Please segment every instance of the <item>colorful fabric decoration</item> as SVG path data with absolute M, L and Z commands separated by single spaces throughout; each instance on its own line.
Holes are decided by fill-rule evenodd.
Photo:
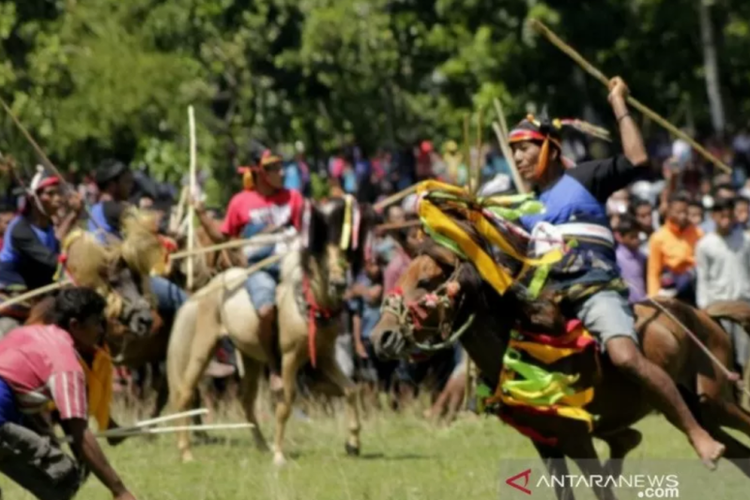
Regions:
M 482 200 L 472 201 L 469 194 L 465 189 L 435 181 L 429 180 L 421 183 L 417 188 L 417 192 L 420 196 L 417 211 L 425 230 L 434 240 L 475 265 L 480 274 L 498 293 L 503 294 L 517 279 L 512 276 L 489 255 L 456 223 L 433 202 L 439 200 L 450 200 L 466 205 L 468 217 L 479 234 L 505 254 L 522 263 L 525 267 L 547 265 L 559 261 L 562 257 L 561 251 L 553 251 L 537 259 L 533 259 L 519 253 L 515 249 L 487 218 L 481 203 L 487 203 L 491 213 L 493 198 Z M 540 209 L 537 205 L 533 204 L 526 207 L 535 210 Z M 495 199 L 494 203 L 501 203 L 508 203 L 502 200 Z
M 554 336 L 524 332 L 523 334 L 513 332 L 504 360 L 503 368 L 495 395 L 487 400 L 487 404 L 500 404 L 500 415 L 503 420 L 509 423 L 518 421 L 518 411 L 556 416 L 576 420 L 585 424 L 590 433 L 595 419 L 585 408 L 594 398 L 594 386 L 576 388 L 575 384 L 580 383 L 581 373 L 565 373 L 550 371 L 545 367 L 564 359 L 579 356 L 598 356 L 595 340 L 578 319 L 568 322 L 565 334 L 558 336 Z M 576 370 L 580 363 L 573 363 L 571 369 Z

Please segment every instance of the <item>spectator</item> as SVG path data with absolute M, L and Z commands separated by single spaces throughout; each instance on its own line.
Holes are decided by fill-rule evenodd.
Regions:
M 692 199 L 688 205 L 688 219 L 691 224 L 699 228 L 704 222 L 704 209 L 703 205 L 700 201 L 696 199 Z
M 716 228 L 715 232 L 706 235 L 698 244 L 696 248 L 697 276 L 697 305 L 703 308 L 714 302 L 724 300 L 737 300 L 750 301 L 750 239 L 743 229 L 736 225 L 735 214 L 735 203 L 728 199 L 719 199 L 712 208 L 712 216 Z M 721 321 L 722 325 L 732 338 L 737 365 L 743 368 L 750 354 L 747 335 L 741 327 L 729 321 Z
M 393 256 L 388 265 L 385 269 L 383 279 L 383 287 L 386 294 L 394 289 L 399 278 L 406 270 L 419 245 L 419 227 L 410 227 L 412 228 L 403 229 L 392 233 L 397 244 L 395 245 Z
M 689 201 L 688 195 L 684 193 L 677 193 L 670 198 L 667 207 L 667 219 L 665 225 L 653 234 L 650 239 L 647 269 L 647 294 L 652 297 L 661 294 L 665 294 L 684 299 L 690 303 L 694 303 L 694 269 L 695 265 L 694 250 L 699 239 L 703 236 L 703 232 L 697 227 L 690 224 L 687 215 L 687 209 Z
M 621 275 L 628 285 L 629 289 L 629 299 L 630 303 L 636 303 L 646 298 L 646 285 L 645 281 L 646 271 L 646 258 L 639 248 L 641 243 L 639 238 L 640 230 L 638 223 L 631 217 L 624 215 L 621 219 L 619 224 L 616 228 L 616 237 L 618 242 L 618 246 L 616 252 L 617 263 L 621 271 Z
M 721 199 L 734 199 L 737 195 L 737 194 L 733 186 L 729 183 L 718 182 L 715 187 L 713 193 L 711 200 L 711 206 Z M 704 233 L 712 233 L 715 229 L 715 224 L 713 218 L 709 218 L 704 221 L 704 223 L 700 226 Z
M 652 205 L 648 200 L 641 198 L 635 198 L 630 205 L 630 213 L 638 225 L 639 231 L 639 238 L 641 242 L 641 250 L 644 255 L 648 255 L 648 242 L 655 229 L 653 213 L 654 209 Z
M 13 218 L 14 214 L 13 208 L 7 205 L 3 204 L 0 207 L 0 248 L 2 250 L 5 233 L 10 222 Z
M 742 196 L 738 196 L 735 201 L 734 215 L 737 225 L 744 230 L 750 229 L 750 227 L 748 224 L 750 217 L 750 199 L 746 197 Z

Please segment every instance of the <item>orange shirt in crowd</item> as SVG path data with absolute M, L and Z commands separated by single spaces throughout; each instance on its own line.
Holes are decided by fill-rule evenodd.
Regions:
M 676 274 L 681 274 L 695 267 L 694 251 L 697 243 L 703 236 L 703 231 L 698 227 L 691 225 L 682 230 L 672 222 L 668 222 L 652 235 L 649 242 L 649 253 L 647 267 L 647 296 L 655 296 L 661 288 L 661 275 L 666 270 Z

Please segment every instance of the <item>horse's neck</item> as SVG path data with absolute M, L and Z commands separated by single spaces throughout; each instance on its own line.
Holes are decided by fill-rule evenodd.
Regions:
M 478 313 L 473 324 L 461 338 L 461 344 L 471 359 L 477 366 L 482 376 L 487 378 L 490 382 L 497 383 L 502 367 L 502 361 L 506 349 L 507 327 L 492 319 L 492 315 Z
M 328 284 L 328 275 L 323 264 L 317 259 L 311 257 L 306 269 L 302 264 L 302 256 L 300 252 L 299 260 L 294 262 L 294 272 L 292 275 L 292 286 L 295 288 L 300 285 L 306 286 L 304 282 L 306 273 L 307 273 L 306 280 L 315 303 L 320 308 L 326 310 L 334 309 L 340 300 L 330 295 L 330 288 Z

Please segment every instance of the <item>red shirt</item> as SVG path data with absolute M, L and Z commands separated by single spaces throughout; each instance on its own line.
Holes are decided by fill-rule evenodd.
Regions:
M 243 191 L 235 195 L 230 201 L 225 218 L 220 229 L 225 234 L 232 237 L 248 238 L 270 227 L 277 228 L 293 228 L 299 231 L 304 207 L 304 198 L 297 190 L 282 189 L 270 196 L 265 196 L 254 190 L 250 191 Z M 259 260 L 271 254 L 280 252 L 285 248 L 282 244 L 260 249 L 246 246 L 245 252 L 249 260 Z
M 34 325 L 17 328 L 8 333 L 0 342 L 0 377 L 11 387 L 22 413 L 34 413 L 44 410 L 50 401 L 54 402 L 63 420 L 77 418 L 88 419 L 85 375 L 78 359 L 73 340 L 68 332 L 54 325 Z

